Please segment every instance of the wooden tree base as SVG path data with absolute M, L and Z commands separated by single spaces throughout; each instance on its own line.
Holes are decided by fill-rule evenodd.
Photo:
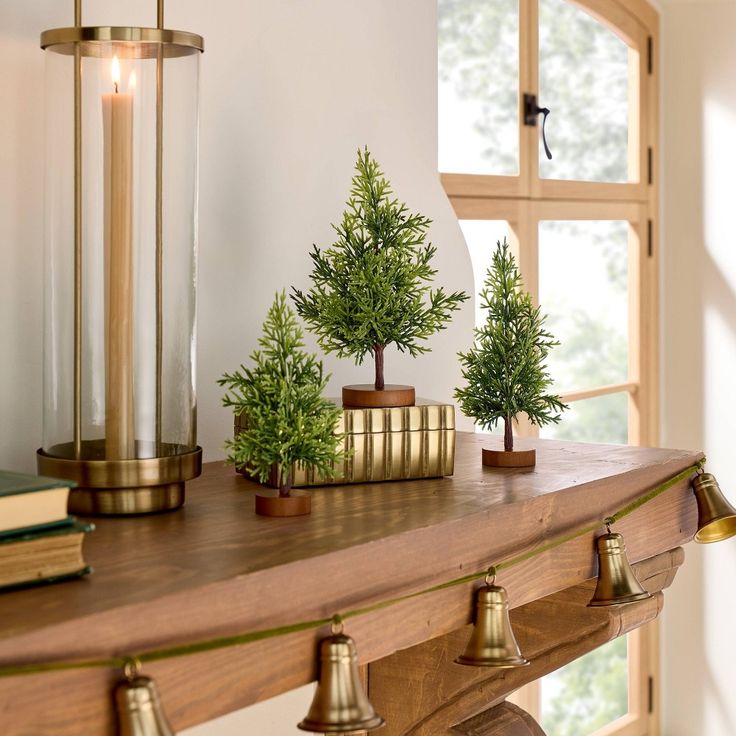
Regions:
M 285 497 L 280 496 L 277 490 L 272 491 L 264 490 L 256 494 L 255 501 L 255 512 L 259 515 L 273 517 L 291 517 L 311 514 L 311 494 L 304 491 L 292 489 L 289 496 Z
M 415 388 L 411 386 L 387 384 L 383 390 L 376 390 L 373 384 L 346 385 L 342 389 L 342 397 L 343 407 L 350 408 L 384 408 L 413 406 L 415 402 Z
M 533 467 L 536 463 L 536 449 L 516 451 L 505 451 L 491 450 L 482 448 L 482 462 L 484 466 L 502 468 Z

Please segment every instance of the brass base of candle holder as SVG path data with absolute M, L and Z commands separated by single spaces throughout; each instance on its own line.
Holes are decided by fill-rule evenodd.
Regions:
M 48 452 L 37 450 L 37 466 L 40 474 L 76 482 L 77 486 L 70 494 L 69 511 L 73 513 L 103 515 L 137 515 L 173 510 L 182 506 L 185 498 L 184 483 L 201 474 L 202 451 L 199 447 L 192 451 L 180 452 L 178 446 L 164 443 L 158 448 L 162 456 L 125 460 L 104 460 L 104 439 L 82 442 L 81 458 L 75 458 L 73 442 L 55 446 Z M 142 446 L 138 443 L 138 454 L 147 454 Z
M 185 484 L 182 482 L 148 487 L 116 489 L 96 489 L 78 488 L 71 491 L 69 499 L 69 509 L 72 513 L 87 515 L 139 515 L 174 510 L 183 506 L 185 498 Z

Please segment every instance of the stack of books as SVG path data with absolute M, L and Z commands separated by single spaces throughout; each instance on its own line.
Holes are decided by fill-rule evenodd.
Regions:
M 79 577 L 92 571 L 83 560 L 82 547 L 85 534 L 94 529 L 93 525 L 82 523 L 66 512 L 70 486 L 67 482 L 31 475 L 0 471 L 0 590 Z

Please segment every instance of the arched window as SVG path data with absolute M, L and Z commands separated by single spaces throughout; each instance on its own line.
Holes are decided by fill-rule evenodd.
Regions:
M 550 367 L 557 389 L 572 406 L 559 425 L 544 429 L 540 436 L 581 441 L 654 445 L 658 438 L 657 68 L 658 14 L 642 0 L 438 0 L 438 160 L 443 184 L 460 222 L 471 255 L 477 293 L 496 241 L 506 236 L 515 248 L 526 286 L 550 316 L 549 327 L 562 344 L 551 357 Z M 655 730 L 656 651 L 652 652 L 655 631 L 642 631 L 614 641 L 526 689 L 523 706 L 539 719 L 548 736 L 588 736 L 592 734 L 643 736 Z M 549 108 L 544 132 L 552 158 L 545 153 L 540 108 Z M 534 429 L 521 422 L 519 434 L 534 435 Z

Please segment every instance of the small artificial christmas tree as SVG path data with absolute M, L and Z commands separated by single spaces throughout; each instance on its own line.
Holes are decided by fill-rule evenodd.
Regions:
M 327 352 L 336 352 L 339 357 L 352 356 L 359 365 L 369 353 L 375 362 L 375 380 L 372 388 L 390 403 L 391 397 L 384 378 L 384 350 L 391 344 L 415 357 L 430 350 L 421 342 L 446 326 L 453 312 L 469 297 L 463 292 L 446 293 L 441 287 L 433 290 L 429 284 L 437 273 L 430 264 L 437 249 L 425 241 L 431 221 L 422 215 L 409 213 L 406 205 L 393 198 L 390 185 L 367 149 L 358 152 L 349 200 L 340 225 L 332 225 L 337 234 L 336 242 L 324 251 L 313 245 L 312 289 L 305 293 L 294 288 L 293 297 L 298 312 L 318 337 L 320 346 Z M 350 388 L 371 389 L 370 385 Z
M 475 344 L 468 352 L 459 354 L 467 386 L 455 390 L 455 395 L 464 414 L 474 418 L 485 429 L 494 428 L 500 419 L 504 422 L 504 453 L 513 453 L 512 421 L 520 412 L 526 413 L 532 423 L 538 426 L 559 422 L 561 413 L 566 407 L 558 396 L 547 392 L 552 383 L 545 364 L 549 351 L 559 344 L 544 327 L 545 318 L 538 307 L 533 306 L 530 295 L 522 289 L 522 280 L 509 247 L 505 239 L 498 243 L 481 294 L 481 307 L 487 311 L 486 323 L 475 329 Z M 529 451 L 529 464 L 534 464 L 533 451 Z M 511 457 L 501 464 L 517 464 Z M 484 450 L 484 461 L 490 460 L 489 451 Z
M 263 325 L 263 334 L 259 341 L 260 349 L 251 353 L 252 368 L 241 367 L 239 371 L 225 375 L 217 382 L 228 389 L 222 403 L 245 417 L 245 428 L 226 444 L 229 451 L 228 461 L 246 469 L 249 474 L 263 483 L 270 477 L 275 479 L 281 504 L 270 495 L 257 497 L 256 510 L 269 515 L 290 515 L 288 509 L 302 509 L 297 513 L 308 513 L 308 501 L 289 502 L 285 499 L 308 499 L 309 495 L 299 491 L 292 491 L 292 469 L 295 463 L 314 468 L 323 476 L 332 477 L 333 464 L 341 458 L 340 445 L 343 438 L 333 432 L 343 411 L 322 395 L 330 376 L 323 373 L 322 363 L 315 356 L 304 351 L 303 335 L 293 310 L 288 306 L 285 292 L 277 294 Z M 258 498 L 271 500 L 261 502 L 259 511 Z

